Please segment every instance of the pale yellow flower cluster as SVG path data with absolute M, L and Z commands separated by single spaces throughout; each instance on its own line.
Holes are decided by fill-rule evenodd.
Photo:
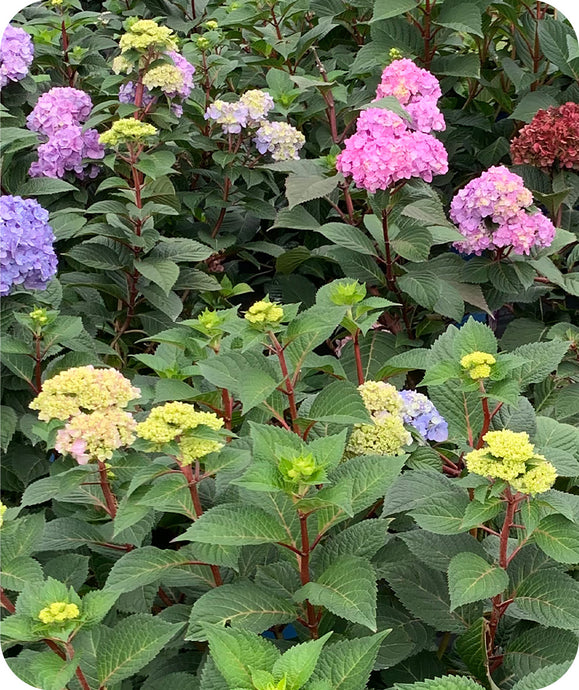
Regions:
M 135 118 L 126 118 L 115 121 L 109 130 L 101 134 L 99 138 L 100 143 L 106 146 L 115 147 L 121 144 L 142 143 L 156 134 L 158 130 L 151 124 L 142 122 Z
M 496 363 L 496 359 L 492 354 L 479 351 L 475 351 L 462 357 L 461 362 L 461 366 L 468 371 L 470 378 L 474 380 L 480 380 L 488 378 L 491 374 L 491 366 Z
M 507 429 L 503 430 L 488 432 L 483 438 L 486 444 L 483 448 L 469 452 L 465 457 L 466 466 L 470 472 L 487 477 L 505 480 L 518 492 L 532 494 L 541 493 L 551 488 L 557 476 L 555 468 L 541 455 L 535 453 L 535 449 L 526 432 L 516 432 Z
M 68 620 L 77 619 L 80 613 L 78 606 L 76 604 L 63 602 L 54 602 L 40 611 L 37 618 L 43 623 L 46 624 L 62 623 Z
M 253 304 L 245 314 L 245 319 L 254 325 L 265 326 L 272 326 L 276 325 L 282 320 L 284 313 L 282 307 L 276 303 L 273 303 L 266 299 Z
M 147 71 L 143 78 L 143 83 L 147 88 L 152 89 L 156 87 L 167 93 L 171 93 L 178 92 L 182 89 L 184 81 L 182 72 L 174 65 L 168 64 L 162 64 Z
M 183 464 L 190 464 L 196 460 L 218 450 L 224 445 L 220 441 L 204 438 L 202 433 L 195 434 L 195 430 L 199 427 L 207 427 L 213 430 L 220 430 L 223 426 L 223 420 L 217 417 L 214 413 L 200 412 L 191 404 L 180 402 L 171 402 L 154 408 L 145 421 L 138 424 L 136 432 L 138 436 L 160 447 L 172 441 L 177 441 L 181 455 L 180 460 Z
M 177 46 L 176 38 L 172 30 L 167 27 L 163 27 L 153 20 L 140 19 L 133 23 L 128 32 L 122 36 L 119 43 L 122 53 L 132 50 L 136 50 L 140 52 L 144 52 L 149 49 L 157 51 L 176 50 Z

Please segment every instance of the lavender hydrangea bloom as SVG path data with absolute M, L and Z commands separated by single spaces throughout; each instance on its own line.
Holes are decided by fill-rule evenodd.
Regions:
M 8 295 L 14 285 L 21 285 L 30 289 L 44 289 L 56 272 L 57 258 L 53 248 L 54 236 L 52 229 L 48 222 L 49 213 L 33 199 L 23 199 L 19 196 L 5 195 L 0 198 L 0 295 Z
M 135 104 L 136 90 L 136 84 L 132 81 L 130 81 L 120 87 L 118 96 L 121 103 L 131 104 Z M 143 87 L 142 103 L 145 107 L 154 101 L 155 97 L 151 93 L 147 87 Z
M 38 147 L 38 161 L 32 163 L 29 172 L 31 177 L 43 177 L 62 178 L 67 171 L 72 171 L 82 178 L 85 176 L 85 171 L 90 164 L 82 159 L 101 159 L 105 156 L 104 148 L 99 142 L 99 134 L 94 128 L 83 132 L 80 125 L 70 125 L 57 130 L 53 135 L 49 137 L 47 142 Z M 88 177 L 95 177 L 98 173 L 98 166 L 91 166 L 88 171 Z
M 34 54 L 34 48 L 30 35 L 22 29 L 8 25 L 2 36 L 0 44 L 0 86 L 4 87 L 11 81 L 21 81 L 28 73 L 30 64 L 32 63 Z
M 299 151 L 305 143 L 305 137 L 301 132 L 288 123 L 284 122 L 273 122 L 263 121 L 256 132 L 256 136 L 253 140 L 260 154 L 270 153 L 274 161 L 283 161 L 292 159 L 299 160 Z
M 92 107 L 92 101 L 88 94 L 80 90 L 69 87 L 55 87 L 40 96 L 33 110 L 27 118 L 27 128 L 50 137 L 58 130 L 69 125 L 77 125 L 88 120 Z
M 172 60 L 174 64 L 181 73 L 183 78 L 183 85 L 178 91 L 166 94 L 170 97 L 178 97 L 184 100 L 189 97 L 191 91 L 194 87 L 193 78 L 195 71 L 195 67 L 190 63 L 181 55 L 175 51 L 168 51 L 167 54 Z
M 448 437 L 448 424 L 440 414 L 432 402 L 424 395 L 415 391 L 403 390 L 399 394 L 403 401 L 404 405 L 402 412 L 404 423 L 412 425 L 425 439 L 438 442 L 446 441 Z
M 242 128 L 247 126 L 248 119 L 249 115 L 248 108 L 240 102 L 233 103 L 217 100 L 208 107 L 204 117 L 206 119 L 210 119 L 221 125 L 224 133 L 229 133 L 233 134 L 240 133 Z

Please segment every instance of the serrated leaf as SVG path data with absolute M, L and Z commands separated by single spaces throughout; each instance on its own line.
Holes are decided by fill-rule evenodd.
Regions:
M 443 5 L 435 23 L 448 28 L 452 29 L 458 32 L 473 34 L 483 38 L 481 18 L 481 10 L 474 2 L 470 3 L 463 0 L 446 0 Z
M 572 522 L 562 515 L 555 514 L 543 518 L 536 529 L 533 532 L 533 538 L 537 545 L 549 556 L 555 560 L 562 563 L 575 564 L 579 563 L 579 526 Z
M 471 673 L 486 685 L 488 684 L 488 663 L 486 646 L 488 631 L 488 623 L 483 616 L 474 622 L 465 633 L 462 634 L 456 641 L 456 647 L 457 651 Z
M 482 557 L 486 555 L 481 543 L 468 533 L 449 535 L 434 534 L 421 530 L 413 530 L 400 534 L 399 538 L 403 540 L 415 557 L 431 568 L 443 572 L 447 572 L 451 559 L 456 555 L 463 552 L 472 552 Z
M 315 230 L 331 241 L 338 245 L 360 253 L 372 256 L 376 256 L 376 249 L 372 241 L 360 230 L 354 226 L 343 223 L 334 222 L 325 224 Z
M 180 535 L 179 539 L 196 542 L 238 546 L 245 545 L 253 545 L 276 542 L 284 542 L 287 537 L 285 530 L 272 516 L 259 508 L 234 504 L 221 504 L 206 511 L 184 534 Z
M 356 623 L 359 623 L 376 632 L 376 582 L 374 568 L 367 559 L 354 556 L 345 556 L 340 558 L 325 570 L 315 582 L 310 582 L 305 585 L 294 595 L 297 601 L 309 600 L 311 604 L 323 606 L 336 615 Z
M 524 579 L 518 588 L 513 602 L 509 608 L 509 615 L 526 620 L 532 620 L 544 625 L 570 630 L 575 630 L 579 628 L 579 582 L 565 574 L 555 570 L 537 572 Z
M 288 207 L 290 210 L 294 207 L 307 201 L 325 196 L 331 193 L 344 178 L 339 174 L 328 178 L 321 175 L 314 175 L 302 176 L 293 174 L 286 177 L 286 196 L 288 200 Z
M 505 570 L 489 563 L 484 559 L 473 553 L 463 553 L 455 555 L 449 565 L 448 574 L 449 590 L 452 610 L 463 605 L 492 597 L 502 592 L 508 587 L 509 578 Z
M 258 633 L 273 626 L 291 622 L 296 619 L 297 611 L 295 604 L 290 599 L 285 599 L 263 587 L 248 581 L 238 581 L 232 584 L 226 584 L 205 593 L 196 601 L 192 608 L 186 638 L 190 640 L 206 640 L 207 625 L 217 625 L 222 627 L 241 628 L 250 632 Z
M 157 285 L 167 294 L 168 294 L 175 284 L 179 276 L 180 269 L 176 263 L 168 259 L 159 259 L 148 257 L 145 260 L 135 262 L 135 269 L 143 276 Z
M 512 351 L 512 354 L 526 360 L 526 363 L 513 371 L 513 375 L 519 379 L 520 386 L 524 387 L 532 383 L 539 383 L 545 379 L 552 371 L 556 370 L 566 353 L 569 347 L 569 343 L 564 341 L 555 340 L 550 342 L 530 343 L 521 346 Z
M 328 687 L 334 690 L 359 690 L 365 687 L 367 683 L 372 670 L 381 644 L 390 631 L 386 630 L 371 636 L 350 640 L 343 640 L 334 644 L 325 645 L 324 654 L 320 657 L 312 678 L 314 682 L 322 683 L 326 682 Z
M 124 619 L 117 623 L 113 629 L 100 639 L 97 652 L 97 658 L 98 676 L 101 686 L 111 686 L 133 675 L 153 659 L 177 632 L 181 628 L 181 624 L 168 623 L 157 617 L 145 614 L 135 614 Z
M 273 667 L 273 674 L 276 682 L 285 677 L 287 690 L 301 690 L 309 679 L 314 671 L 323 647 L 332 633 L 330 632 L 319 639 L 310 641 L 300 644 L 294 646 L 285 652 L 281 658 L 277 660 Z
M 8 561 L 2 563 L 2 567 L 0 572 L 3 588 L 14 591 L 21 591 L 28 582 L 42 582 L 44 577 L 41 565 L 33 558 L 26 556 L 21 556 Z
M 365 424 L 371 423 L 371 418 L 354 383 L 343 381 L 335 381 L 324 388 L 315 398 L 308 413 L 308 418 L 321 422 L 341 424 L 354 424 L 358 423 Z
M 504 662 L 507 672 L 521 678 L 546 666 L 553 664 L 569 663 L 575 658 L 578 644 L 577 639 L 572 632 L 551 627 L 539 626 L 526 630 L 509 641 L 504 653 Z

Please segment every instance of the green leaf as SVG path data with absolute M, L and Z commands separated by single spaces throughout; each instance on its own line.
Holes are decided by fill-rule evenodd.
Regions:
M 250 632 L 259 633 L 273 626 L 294 621 L 298 613 L 294 603 L 263 587 L 248 581 L 238 581 L 232 584 L 226 584 L 205 593 L 195 602 L 191 611 L 186 639 L 191 640 L 205 640 L 209 624 L 223 627 L 240 628 Z
M 457 494 L 449 501 L 449 494 L 435 496 L 431 496 L 429 501 L 424 503 L 410 513 L 419 526 L 428 531 L 438 534 L 454 534 L 466 531 L 462 524 L 465 512 L 469 504 L 469 500 L 467 494 Z
M 342 223 L 333 222 L 320 226 L 315 230 L 331 241 L 338 245 L 360 253 L 372 256 L 376 256 L 376 249 L 372 241 L 360 230 L 354 226 Z
M 569 62 L 569 53 L 567 45 L 567 36 L 575 37 L 572 31 L 561 21 L 555 20 L 549 17 L 545 17 L 544 19 L 538 22 L 538 33 L 540 45 L 543 53 L 548 60 L 558 67 L 561 72 L 570 77 L 575 79 L 579 79 L 579 72 L 572 67 L 575 61 Z
M 3 557 L 2 567 L 0 572 L 2 581 L 2 585 L 5 589 L 15 591 L 21 591 L 28 582 L 39 582 L 43 581 L 44 577 L 41 565 L 33 558 L 26 556 L 21 556 L 6 562 Z
M 276 542 L 284 542 L 287 537 L 285 530 L 265 511 L 255 507 L 235 504 L 222 504 L 212 508 L 204 513 L 186 532 L 179 537 L 180 540 L 187 540 L 195 542 L 220 544 L 225 545 L 252 545 Z
M 455 358 L 459 360 L 463 356 L 471 353 L 475 351 L 481 351 L 493 354 L 497 354 L 497 340 L 492 330 L 487 326 L 470 317 L 464 326 L 459 329 L 453 342 L 453 350 Z
M 539 88 L 537 91 L 531 92 L 522 97 L 516 108 L 510 116 L 511 119 L 519 120 L 529 124 L 539 110 L 546 109 L 550 107 L 559 105 L 555 98 Z
M 536 670 L 520 679 L 513 685 L 512 690 L 542 690 L 560 680 L 568 671 L 571 665 L 571 661 L 565 663 L 549 665 Z
M 348 527 L 323 543 L 323 546 L 319 546 L 314 553 L 315 568 L 325 569 L 342 556 L 358 556 L 370 559 L 386 544 L 389 538 L 388 527 L 391 520 L 378 518 L 359 522 Z
M 319 659 L 323 647 L 332 634 L 331 632 L 318 639 L 295 645 L 284 653 L 282 657 L 276 661 L 273 667 L 273 674 L 276 682 L 285 677 L 287 690 L 301 690 L 312 675 Z
M 335 381 L 322 390 L 315 398 L 308 413 L 308 418 L 316 421 L 340 424 L 367 424 L 371 422 L 369 414 L 355 385 L 345 381 Z
M 475 500 L 469 503 L 464 514 L 462 525 L 462 530 L 467 530 L 485 523 L 498 515 L 503 508 L 503 501 L 499 498 L 491 498 L 483 503 Z
M 471 673 L 486 685 L 488 681 L 488 664 L 486 644 L 488 632 L 488 623 L 484 617 L 480 617 L 456 641 L 456 649 L 462 659 Z
M 524 631 L 509 641 L 504 653 L 504 661 L 506 672 L 521 678 L 546 666 L 571 662 L 576 656 L 578 643 L 576 636 L 572 632 L 551 627 L 538 626 Z
M 552 371 L 556 370 L 566 353 L 569 347 L 569 342 L 555 340 L 550 342 L 542 342 L 525 344 L 512 351 L 512 354 L 526 360 L 526 363 L 513 371 L 513 375 L 519 379 L 521 388 L 533 383 L 541 383 Z
M 427 228 L 422 226 L 418 223 L 407 222 L 403 223 L 399 221 L 400 227 L 397 233 L 392 239 L 391 244 L 397 254 L 410 261 L 415 262 L 422 262 L 427 260 L 429 255 L 433 239 L 431 234 Z
M 374 10 L 371 22 L 375 22 L 392 18 L 411 10 L 415 9 L 416 5 L 415 0 L 375 0 L 374 5 Z
M 340 558 L 327 568 L 315 582 L 309 582 L 296 592 L 295 597 L 297 601 L 309 600 L 312 604 L 323 606 L 333 613 L 347 620 L 363 625 L 376 632 L 376 581 L 374 569 L 367 559 L 355 556 L 345 556 Z
M 72 550 L 84 545 L 101 543 L 105 541 L 101 532 L 96 526 L 73 518 L 58 518 L 48 522 L 46 524 L 38 550 L 49 551 Z
M 454 675 L 446 675 L 439 678 L 428 678 L 422 681 L 411 683 L 394 683 L 395 690 L 480 690 L 481 685 L 469 677 Z
M 452 610 L 462 605 L 493 597 L 507 589 L 509 582 L 509 578 L 505 570 L 490 564 L 484 559 L 473 553 L 463 553 L 455 555 L 449 564 L 448 576 L 451 605 Z
M 252 670 L 270 670 L 279 658 L 280 654 L 276 647 L 264 638 L 246 631 L 238 630 L 221 629 L 217 627 L 208 627 L 206 635 L 208 640 L 212 659 L 220 672 L 227 682 L 230 688 L 253 688 Z
M 343 640 L 334 644 L 327 644 L 319 660 L 311 680 L 321 683 L 325 681 L 332 690 L 360 690 L 366 686 L 381 644 L 390 631 L 386 630 L 374 635 L 351 640 Z
M 552 569 L 548 571 L 537 572 L 524 579 L 517 589 L 513 603 L 509 606 L 509 615 L 526 620 L 532 620 L 544 625 L 570 630 L 575 630 L 579 628 L 579 582 L 561 572 Z
M 10 407 L 3 405 L 0 408 L 0 448 L 4 451 L 6 451 L 11 440 L 16 430 L 17 422 L 17 417 L 15 411 Z
M 149 257 L 141 261 L 135 261 L 135 269 L 143 276 L 157 285 L 167 294 L 168 294 L 178 279 L 180 270 L 178 265 L 169 259 L 158 259 Z
M 30 179 L 18 187 L 18 195 L 25 197 L 29 196 L 33 197 L 45 195 L 62 194 L 71 191 L 77 191 L 77 188 L 71 184 L 63 180 L 45 177 Z
M 468 33 L 483 37 L 481 17 L 481 9 L 474 3 L 464 2 L 464 0 L 445 0 L 437 19 L 435 20 L 436 24 L 449 28 L 462 33 Z
M 85 242 L 71 248 L 65 255 L 80 263 L 85 266 L 96 269 L 115 271 L 124 267 L 125 263 L 121 257 L 121 252 L 115 252 L 111 247 L 95 242 Z
M 169 641 L 181 628 L 181 624 L 172 624 L 147 614 L 136 614 L 119 621 L 114 628 L 100 639 L 97 652 L 97 658 L 98 676 L 101 686 L 111 686 L 135 674 L 157 655 Z
M 78 665 L 77 661 L 67 661 L 51 651 L 37 653 L 30 661 L 28 670 L 34 678 L 36 683 L 44 690 L 61 690 L 66 687 L 73 677 Z
M 169 151 L 163 150 L 142 154 L 135 166 L 149 177 L 154 180 L 165 175 L 175 172 L 172 167 L 176 160 L 175 155 Z
M 113 592 L 105 590 L 94 590 L 87 593 L 82 599 L 82 614 L 85 626 L 90 626 L 99 624 L 116 602 L 119 596 L 119 592 Z
M 545 517 L 534 531 L 533 536 L 535 542 L 546 554 L 555 560 L 562 563 L 575 564 L 579 563 L 579 526 L 572 522 L 562 515 L 555 514 Z
M 416 302 L 420 305 L 432 310 L 441 294 L 442 288 L 442 284 L 439 278 L 433 273 L 424 270 L 422 273 L 414 272 L 405 274 L 397 279 L 398 286 Z
M 302 176 L 293 174 L 286 177 L 286 194 L 289 210 L 298 205 L 308 201 L 329 195 L 344 178 L 339 174 L 329 177 L 325 177 L 321 175 L 314 175 Z
M 436 74 L 441 74 L 449 76 L 468 77 L 480 79 L 480 61 L 478 55 L 472 53 L 467 54 L 455 54 L 435 57 L 432 61 L 432 71 Z
M 422 530 L 411 530 L 398 535 L 403 540 L 414 556 L 431 568 L 443 572 L 447 572 L 451 559 L 456 555 L 463 552 L 471 552 L 483 557 L 487 556 L 481 543 L 468 533 L 452 535 L 442 535 L 430 533 Z

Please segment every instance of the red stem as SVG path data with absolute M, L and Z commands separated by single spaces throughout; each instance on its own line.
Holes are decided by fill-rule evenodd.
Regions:
M 301 554 L 298 559 L 300 570 L 300 578 L 302 585 L 306 585 L 310 581 L 309 562 L 311 550 L 309 543 L 309 537 L 307 523 L 307 514 L 298 512 L 300 521 L 301 541 Z M 319 635 L 318 630 L 318 617 L 312 604 L 306 599 L 307 621 L 307 625 L 312 639 L 318 639 Z
M 14 605 L 2 587 L 0 587 L 0 606 L 6 609 L 9 613 L 14 614 L 16 609 Z
M 357 329 L 353 336 L 353 344 L 355 356 L 358 384 L 361 385 L 363 384 L 365 379 L 364 376 L 359 340 L 360 329 Z
M 42 386 L 42 359 L 41 344 L 42 336 L 34 334 L 35 350 L 35 386 L 37 394 L 41 392 Z
M 222 417 L 224 421 L 224 425 L 227 430 L 232 430 L 233 403 L 233 399 L 229 393 L 228 389 L 223 388 L 221 392 L 222 396 L 222 400 L 223 408 Z
M 298 414 L 293 383 L 288 370 L 283 348 L 279 342 L 273 331 L 269 331 L 269 335 L 274 347 L 274 349 L 280 363 L 281 370 L 285 383 L 285 389 L 283 392 L 287 395 L 288 399 L 293 431 L 299 434 L 299 427 L 296 420 L 297 420 Z
M 117 504 L 116 499 L 112 491 L 107 474 L 108 471 L 104 462 L 100 460 L 98 462 L 98 468 L 101 488 L 105 499 L 107 512 L 112 519 L 116 518 L 117 508 Z

